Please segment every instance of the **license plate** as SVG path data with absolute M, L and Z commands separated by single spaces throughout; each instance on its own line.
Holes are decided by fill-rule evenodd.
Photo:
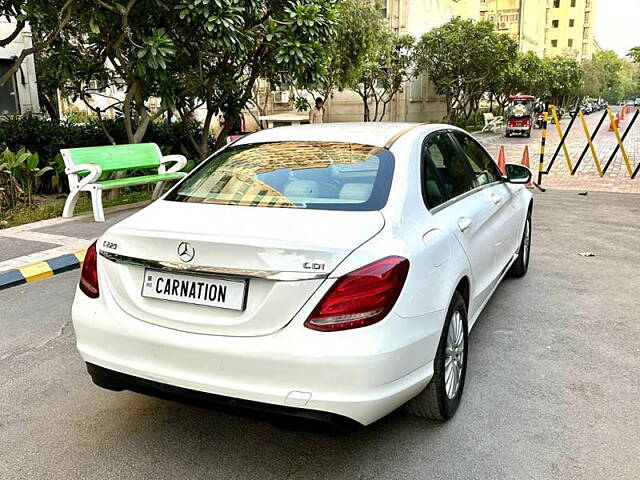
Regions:
M 242 311 L 245 307 L 247 280 L 233 280 L 218 277 L 178 273 L 149 269 L 145 269 L 142 293 L 143 297 L 160 299 L 192 304 Z

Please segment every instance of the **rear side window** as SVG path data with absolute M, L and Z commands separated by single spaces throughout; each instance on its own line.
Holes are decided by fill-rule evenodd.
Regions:
M 468 159 L 474 174 L 474 185 L 477 187 L 501 180 L 501 176 L 499 171 L 492 159 L 477 142 L 467 135 L 461 132 L 455 131 L 453 135 L 459 143 L 462 150 Z
M 466 159 L 453 140 L 446 132 L 429 138 L 424 145 L 423 156 L 423 190 L 428 207 L 433 208 L 474 188 L 473 180 Z
M 386 204 L 394 170 L 394 158 L 390 151 L 383 148 L 366 145 L 336 142 L 276 142 L 231 147 L 208 159 L 205 164 L 173 189 L 165 199 L 173 201 L 261 207 L 364 211 L 381 209 Z

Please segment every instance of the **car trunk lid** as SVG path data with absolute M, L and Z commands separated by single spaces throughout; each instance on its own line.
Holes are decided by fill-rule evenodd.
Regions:
M 99 242 L 101 279 L 106 282 L 115 301 L 121 309 L 139 320 L 185 331 L 219 335 L 248 336 L 269 334 L 285 326 L 341 261 L 355 249 L 378 233 L 384 225 L 384 219 L 379 211 L 358 212 L 275 208 L 265 208 L 159 201 L 108 230 Z M 180 302 L 142 296 L 146 272 L 166 272 L 180 277 L 187 274 L 215 280 L 246 281 L 246 296 L 243 309 L 237 310 L 198 304 Z M 193 258 L 187 262 L 189 255 L 179 257 L 179 246 L 187 242 L 193 251 Z

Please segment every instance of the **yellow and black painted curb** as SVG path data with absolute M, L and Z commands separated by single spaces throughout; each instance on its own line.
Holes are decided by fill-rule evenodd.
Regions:
M 0 290 L 6 289 L 12 287 L 26 283 L 30 283 L 61 273 L 80 268 L 84 260 L 86 251 L 82 250 L 69 254 L 64 255 L 15 269 L 0 272 Z

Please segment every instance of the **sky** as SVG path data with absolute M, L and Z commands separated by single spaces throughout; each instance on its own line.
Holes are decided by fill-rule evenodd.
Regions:
M 638 28 L 640 20 L 640 0 L 598 0 L 597 23 L 595 37 L 602 48 L 615 50 L 621 56 L 625 56 L 632 46 L 640 46 L 640 33 Z

